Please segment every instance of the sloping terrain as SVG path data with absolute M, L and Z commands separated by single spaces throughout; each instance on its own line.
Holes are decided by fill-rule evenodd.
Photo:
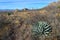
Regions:
M 59 37 L 60 39 L 60 2 L 55 3 L 57 2 L 55 2 L 50 4 L 46 7 L 45 7 L 42 9 L 28 10 L 30 9 L 26 10 L 25 9 L 21 11 L 22 10 L 17 10 L 13 11 L 13 14 L 8 14 L 10 13 L 4 14 L 0 14 L 0 40 L 32 40 L 33 39 L 31 35 L 32 33 L 31 34 L 31 29 L 33 26 L 32 25 L 37 22 L 40 21 L 44 21 L 49 23 L 50 26 L 51 24 L 52 30 L 52 34 L 51 32 L 52 35 L 48 37 L 44 37 L 46 38 L 42 37 L 38 40 L 58 40 L 59 39 L 60 40 Z

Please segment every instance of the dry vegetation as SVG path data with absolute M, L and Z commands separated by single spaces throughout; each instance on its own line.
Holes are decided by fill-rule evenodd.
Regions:
M 31 31 L 32 25 L 38 21 L 45 21 L 49 23 L 51 25 L 52 29 L 52 34 L 51 32 L 52 35 L 48 37 L 43 38 L 45 37 L 39 37 L 41 38 L 36 40 L 60 40 L 59 37 L 60 39 L 60 10 L 59 6 L 56 10 L 55 8 L 49 6 L 46 8 L 44 8 L 40 10 L 32 10 L 28 11 L 30 10 L 25 10 L 25 9 L 21 11 L 17 10 L 19 11 L 15 10 L 13 14 L 8 13 L 6 14 L 0 14 L 0 40 L 32 40 L 33 39 L 31 35 L 32 34 Z M 53 11 L 50 9 L 53 8 Z

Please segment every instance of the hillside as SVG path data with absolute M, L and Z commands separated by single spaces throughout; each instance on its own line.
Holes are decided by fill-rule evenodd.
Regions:
M 6 15 L 5 12 L 1 14 L 0 15 L 0 40 L 33 40 L 32 36 L 30 35 L 32 35 L 31 31 L 32 27 L 33 24 L 39 21 L 44 21 L 50 24 L 48 25 L 51 25 L 52 29 L 52 31 L 51 36 L 47 37 L 45 37 L 45 38 L 41 36 L 39 40 L 60 40 L 59 37 L 60 39 L 60 2 L 54 2 L 45 7 L 41 9 L 32 9 L 34 10 L 25 9 L 21 10 L 17 9 L 12 11 L 12 14 L 10 14 L 11 12 L 10 11 L 6 12 Z M 38 38 L 37 37 L 37 39 L 38 39 Z

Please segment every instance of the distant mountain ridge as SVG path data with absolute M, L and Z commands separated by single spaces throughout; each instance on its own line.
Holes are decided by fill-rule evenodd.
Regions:
M 56 10 L 58 5 L 59 7 L 60 5 L 60 1 L 56 2 L 51 3 L 47 6 L 43 8 L 39 9 L 31 9 L 25 8 L 20 10 L 19 8 L 18 10 L 22 11 L 28 9 L 26 10 L 33 11 L 44 10 L 44 9 L 48 11 L 52 10 Z M 14 12 L 16 10 L 14 9 L 0 9 L 0 12 Z

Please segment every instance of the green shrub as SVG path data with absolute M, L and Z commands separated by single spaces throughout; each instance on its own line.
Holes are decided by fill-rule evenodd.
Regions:
M 59 8 L 60 8 L 60 6 L 56 7 Z

